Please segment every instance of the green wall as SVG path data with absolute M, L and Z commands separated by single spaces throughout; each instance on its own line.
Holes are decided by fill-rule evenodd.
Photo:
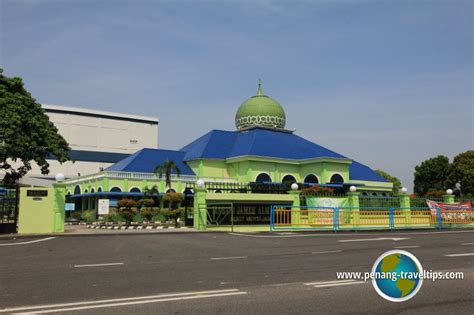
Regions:
M 23 234 L 35 234 L 59 232 L 64 232 L 64 198 L 65 192 L 64 185 L 60 185 L 53 188 L 34 188 L 22 187 L 20 190 L 20 199 L 18 225 L 18 233 Z M 28 191 L 39 193 L 47 193 L 47 196 L 28 196 Z

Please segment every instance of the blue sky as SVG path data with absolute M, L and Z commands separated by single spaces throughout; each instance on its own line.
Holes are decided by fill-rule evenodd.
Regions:
M 178 149 L 211 129 L 234 130 L 234 112 L 246 98 L 256 93 L 257 78 L 262 78 L 264 92 L 276 99 L 284 106 L 287 116 L 287 128 L 297 128 L 297 134 L 375 168 L 381 168 L 398 177 L 411 189 L 414 167 L 425 159 L 442 153 L 450 157 L 474 147 L 473 114 L 473 2 L 467 0 L 407 1 L 142 1 L 0 0 L 1 38 L 0 64 L 6 75 L 23 77 L 28 89 L 39 102 L 74 106 L 160 117 L 159 147 Z

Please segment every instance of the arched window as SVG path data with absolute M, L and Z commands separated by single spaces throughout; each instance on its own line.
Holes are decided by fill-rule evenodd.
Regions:
M 122 192 L 122 190 L 118 187 L 112 187 L 110 190 L 110 192 Z
M 361 195 L 364 196 L 368 196 L 368 193 L 366 192 L 362 192 Z
M 338 174 L 335 174 L 331 176 L 330 183 L 336 184 L 343 183 L 344 181 L 343 177 L 342 176 Z
M 193 197 L 194 195 L 194 193 L 193 189 L 189 188 L 186 188 L 183 192 L 184 197 Z
M 306 176 L 304 180 L 304 183 L 311 184 L 317 184 L 319 183 L 318 178 L 314 175 L 312 174 L 310 174 Z
M 102 187 L 99 187 L 97 191 L 100 192 L 102 192 Z
M 93 188 L 91 188 L 90 192 L 93 193 L 95 192 L 95 189 Z
M 140 193 L 141 192 L 139 188 L 135 187 L 134 187 L 130 189 L 130 192 L 135 193 Z
M 80 195 L 81 193 L 81 189 L 79 185 L 76 185 L 74 189 L 74 195 Z
M 384 197 L 387 197 L 387 193 L 383 192 L 381 195 Z
M 287 175 L 283 177 L 282 182 L 283 183 L 295 183 L 296 181 L 295 177 L 291 175 Z
M 87 188 L 84 190 L 84 194 L 88 193 L 88 189 Z
M 374 193 L 373 191 L 372 196 L 377 197 L 378 195 L 375 191 Z
M 170 192 L 174 193 L 177 192 L 173 189 L 171 188 L 167 190 L 166 193 L 172 193 Z
M 269 175 L 265 173 L 261 173 L 257 176 L 256 181 L 258 183 L 269 182 L 273 182 L 272 181 Z

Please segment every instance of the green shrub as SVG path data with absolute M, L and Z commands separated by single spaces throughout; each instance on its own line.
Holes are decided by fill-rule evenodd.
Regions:
M 137 204 L 136 200 L 125 198 L 120 200 L 119 199 L 118 204 L 119 208 L 123 208 L 130 209 L 136 206 Z
M 165 210 L 162 211 L 163 214 L 167 219 L 172 220 L 175 222 L 175 226 L 178 226 L 178 219 L 180 216 L 182 212 L 182 210 L 180 207 L 179 209 Z
M 140 210 L 140 214 L 142 218 L 148 220 L 146 221 L 151 221 L 153 217 L 156 213 L 156 212 L 150 209 L 144 208 L 143 208 Z
M 147 208 L 153 207 L 154 203 L 154 200 L 150 198 L 145 198 L 147 199 L 142 199 L 138 200 L 137 205 L 137 207 L 142 208 L 140 209 Z
M 142 222 L 143 220 L 141 215 L 139 214 L 141 213 L 138 213 L 134 215 L 133 218 L 133 222 Z
M 71 217 L 78 220 L 82 220 L 82 212 L 80 211 L 75 211 L 71 213 Z
M 120 223 L 125 222 L 125 221 L 124 217 L 120 214 L 114 214 L 113 217 L 113 222 L 117 224 L 118 223 Z
M 177 205 L 182 202 L 184 198 L 182 193 L 171 192 L 167 192 L 163 197 L 163 201 L 169 203 L 170 207 L 170 208 L 174 208 Z
M 108 214 L 103 216 L 104 221 L 107 222 L 113 222 L 116 215 L 116 214 L 111 212 L 111 213 Z
M 133 221 L 134 217 L 137 213 L 138 212 L 134 209 L 128 208 L 124 208 L 120 209 L 119 213 L 123 218 L 127 224 L 128 224 Z
M 81 219 L 87 223 L 91 223 L 96 220 L 96 214 L 95 210 L 87 210 L 82 213 Z
M 160 222 L 164 222 L 166 221 L 166 217 L 162 214 L 161 213 L 157 213 L 152 217 L 152 221 Z

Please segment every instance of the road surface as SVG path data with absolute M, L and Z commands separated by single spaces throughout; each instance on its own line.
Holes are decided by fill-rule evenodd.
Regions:
M 62 236 L 47 238 L 0 240 L 0 313 L 105 314 L 298 314 L 331 313 L 472 314 L 474 303 L 474 230 L 450 230 L 446 231 L 368 232 L 341 234 L 259 234 L 201 233 L 137 235 Z M 425 280 L 419 293 L 408 302 L 396 303 L 384 300 L 375 291 L 370 282 L 358 281 L 351 283 L 336 278 L 336 271 L 370 271 L 378 255 L 395 248 L 401 248 L 412 253 L 419 259 L 425 270 L 442 271 L 460 271 L 464 273 L 464 280 L 441 280 L 434 282 Z

